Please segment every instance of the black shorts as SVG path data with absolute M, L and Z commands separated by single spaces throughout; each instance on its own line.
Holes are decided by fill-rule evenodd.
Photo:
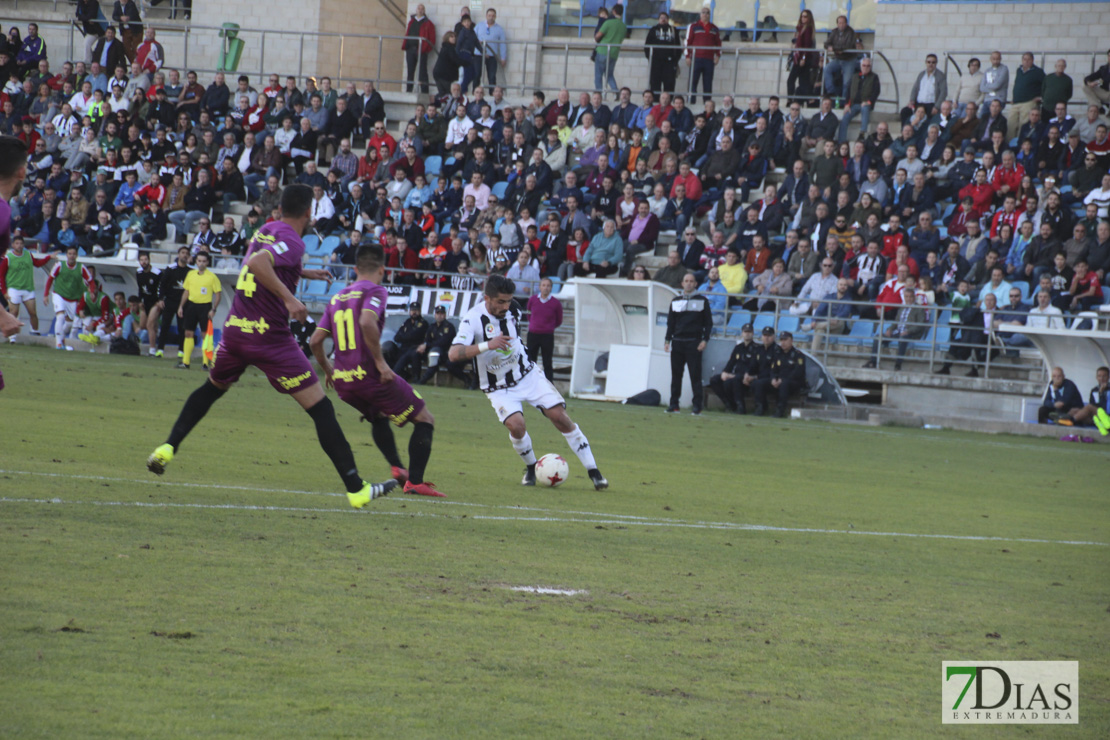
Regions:
M 183 317 L 179 327 L 184 332 L 192 331 L 198 334 L 202 334 L 206 332 L 209 319 L 208 315 L 212 305 L 211 303 L 199 304 L 187 301 L 183 311 Z
M 142 306 L 145 313 L 149 314 L 154 306 L 158 303 L 159 299 L 157 296 L 152 296 L 148 297 L 142 297 Z

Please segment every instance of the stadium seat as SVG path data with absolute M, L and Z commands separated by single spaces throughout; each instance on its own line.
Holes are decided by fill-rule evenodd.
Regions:
M 327 292 L 328 297 L 333 296 L 345 289 L 347 285 L 347 280 L 336 278 Z
M 753 322 L 753 329 L 756 335 L 758 336 L 764 327 L 769 326 L 773 328 L 774 326 L 774 315 L 770 313 L 764 313 L 760 312 L 755 318 Z
M 777 326 L 778 332 L 787 331 L 791 332 L 792 334 L 798 332 L 800 322 L 798 316 L 788 315 L 780 315 Z
M 337 236 L 328 236 L 321 243 L 317 251 L 313 253 L 316 256 L 329 256 L 340 244 L 340 238 Z
M 868 344 L 871 342 L 874 336 L 876 322 L 871 320 L 858 319 L 854 321 L 848 334 L 830 337 L 830 341 L 838 343 L 856 346 Z
M 746 311 L 735 311 L 730 314 L 727 324 L 725 334 L 739 334 L 743 325 L 751 321 L 750 313 Z
M 309 297 L 325 297 L 328 293 L 328 286 L 325 280 L 310 280 L 305 282 L 302 292 L 303 295 Z
M 1019 289 L 1021 293 L 1021 299 L 1023 303 L 1028 301 L 1030 288 L 1029 283 L 1022 281 L 1015 281 L 1010 285 Z
M 429 177 L 439 175 L 442 169 L 442 156 L 433 155 L 428 157 L 424 161 L 425 175 Z
M 504 181 L 495 183 L 491 189 L 491 195 L 496 196 L 499 201 L 503 200 L 508 188 L 508 183 Z
M 319 244 L 319 238 L 314 234 L 308 234 L 303 237 L 303 241 L 305 246 L 306 254 L 313 254 Z
M 942 215 L 942 221 L 946 221 L 956 209 L 956 203 L 951 203 L 946 206 Z

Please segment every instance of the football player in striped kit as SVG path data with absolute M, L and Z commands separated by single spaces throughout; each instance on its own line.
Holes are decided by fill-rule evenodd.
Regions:
M 521 485 L 534 486 L 536 459 L 523 415 L 523 403 L 527 402 L 542 412 L 563 435 L 571 449 L 583 464 L 596 490 L 608 488 L 608 482 L 598 469 L 589 443 L 583 432 L 567 415 L 565 401 L 559 392 L 529 358 L 519 332 L 520 306 L 513 301 L 515 286 L 512 280 L 499 275 L 491 275 L 486 282 L 482 301 L 465 314 L 450 350 L 449 359 L 453 362 L 476 361 L 480 388 L 488 397 L 500 421 L 509 430 L 511 445 L 527 465 Z

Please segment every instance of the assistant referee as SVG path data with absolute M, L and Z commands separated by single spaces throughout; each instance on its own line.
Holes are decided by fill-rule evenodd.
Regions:
M 697 293 L 697 281 L 693 274 L 688 272 L 682 279 L 683 292 L 672 300 L 669 308 L 665 341 L 665 350 L 670 352 L 672 374 L 670 400 L 666 413 L 678 413 L 684 368 L 689 368 L 691 389 L 693 393 L 692 414 L 696 416 L 701 414 L 703 401 L 702 382 L 702 353 L 706 347 L 712 328 L 712 315 L 708 300 Z
M 210 259 L 208 252 L 199 252 L 196 257 L 196 270 L 189 271 L 184 281 L 184 289 L 177 313 L 185 336 L 182 349 L 184 357 L 175 367 L 183 369 L 189 368 L 198 325 L 201 332 L 206 330 L 208 321 L 214 318 L 221 299 L 221 288 L 219 278 L 208 270 Z M 209 364 L 205 360 L 202 365 L 207 368 Z

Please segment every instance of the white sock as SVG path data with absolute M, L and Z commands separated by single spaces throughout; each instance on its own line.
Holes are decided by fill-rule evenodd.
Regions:
M 510 433 L 510 440 L 514 449 L 527 465 L 534 465 L 536 462 L 536 457 L 534 453 L 531 439 L 529 434 L 525 431 L 525 435 L 520 439 L 515 439 Z
M 587 470 L 591 470 L 597 468 L 591 448 L 586 437 L 579 427 L 576 425 L 573 431 L 563 435 L 572 451 L 574 452 Z
M 63 343 L 66 333 L 66 320 L 64 315 L 60 315 L 55 317 L 55 335 L 56 343 L 59 344 Z
M 64 324 L 63 338 L 68 338 L 72 331 L 74 326 L 74 322 L 67 320 Z

